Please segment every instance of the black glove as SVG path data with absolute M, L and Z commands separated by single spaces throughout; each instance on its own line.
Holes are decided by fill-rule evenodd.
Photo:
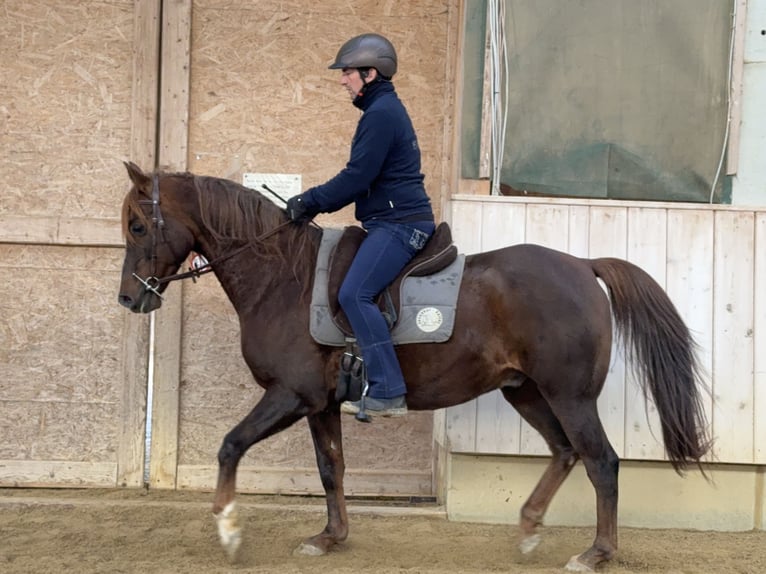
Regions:
M 301 222 L 314 216 L 309 210 L 306 205 L 302 195 L 293 196 L 288 200 L 285 208 L 288 216 L 293 222 Z

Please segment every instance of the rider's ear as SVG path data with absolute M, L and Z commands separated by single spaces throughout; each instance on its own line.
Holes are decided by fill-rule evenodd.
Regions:
M 123 162 L 128 172 L 129 178 L 137 188 L 144 189 L 150 184 L 150 177 L 143 172 L 134 162 Z

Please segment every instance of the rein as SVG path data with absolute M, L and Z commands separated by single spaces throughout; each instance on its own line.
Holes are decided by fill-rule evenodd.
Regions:
M 158 289 L 163 285 L 178 280 L 189 278 L 195 279 L 204 274 L 214 271 L 213 266 L 229 259 L 251 248 L 253 243 L 258 243 L 270 237 L 292 223 L 289 219 L 270 230 L 260 235 L 244 245 L 209 262 L 198 268 L 193 268 L 188 271 L 160 278 L 156 278 L 157 236 L 161 234 L 164 243 L 164 219 L 160 210 L 158 174 L 154 174 L 152 188 L 152 200 L 140 200 L 139 204 L 152 204 L 152 221 L 155 232 L 152 239 L 152 275 L 144 279 L 135 273 L 131 274 L 148 290 L 156 295 L 161 299 L 164 299 Z

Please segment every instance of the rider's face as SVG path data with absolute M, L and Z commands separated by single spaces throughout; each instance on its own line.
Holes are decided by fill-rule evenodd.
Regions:
M 358 68 L 345 68 L 342 70 L 340 82 L 346 89 L 349 93 L 352 100 L 360 93 L 364 84 L 373 80 L 377 72 L 373 67 L 368 72 L 366 79 L 363 79 Z

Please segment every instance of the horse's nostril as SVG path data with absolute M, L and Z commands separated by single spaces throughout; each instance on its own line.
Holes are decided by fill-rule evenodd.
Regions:
M 127 295 L 121 294 L 118 296 L 118 300 L 119 304 L 125 307 L 130 308 L 133 306 L 133 301 L 131 297 Z

